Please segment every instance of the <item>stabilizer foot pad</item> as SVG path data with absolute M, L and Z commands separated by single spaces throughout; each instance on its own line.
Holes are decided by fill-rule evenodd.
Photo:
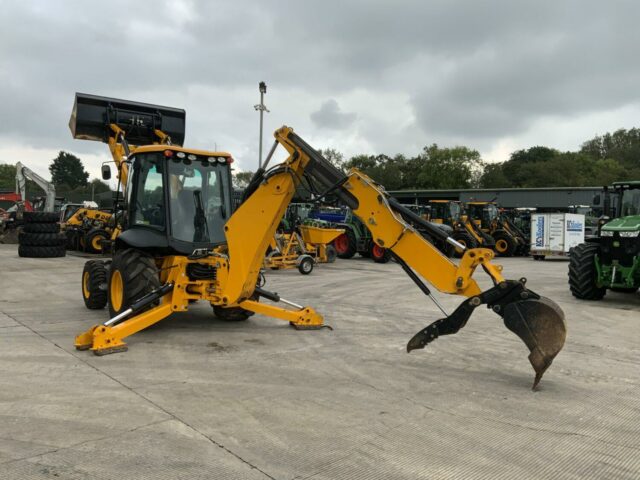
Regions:
M 94 354 L 97 356 L 103 356 L 116 353 L 124 352 L 128 350 L 128 346 L 124 345 L 121 346 L 113 347 L 102 349 L 98 349 L 94 350 Z
M 289 325 L 293 328 L 297 330 L 319 330 L 325 328 L 330 330 L 333 331 L 333 327 L 329 325 L 324 324 L 322 325 L 306 325 L 296 324 L 290 321 Z

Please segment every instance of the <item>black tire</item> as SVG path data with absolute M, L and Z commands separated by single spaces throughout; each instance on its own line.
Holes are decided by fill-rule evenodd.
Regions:
M 506 232 L 497 232 L 493 235 L 493 239 L 495 243 L 493 247 L 498 256 L 508 257 L 512 257 L 515 253 L 518 246 L 516 240 Z
M 64 234 L 54 233 L 30 233 L 20 232 L 18 237 L 20 245 L 31 246 L 51 246 L 66 245 L 66 237 Z
M 109 276 L 107 293 L 110 316 L 113 317 L 130 307 L 131 304 L 153 290 L 161 286 L 157 267 L 153 258 L 135 249 L 127 249 L 117 252 L 113 257 Z M 154 303 L 146 308 L 152 308 Z
M 306 275 L 310 274 L 313 270 L 314 266 L 314 262 L 313 258 L 309 256 L 305 256 L 298 262 L 298 266 L 297 267 L 300 273 L 304 275 Z
M 82 276 L 82 292 L 85 305 L 88 309 L 103 309 L 107 303 L 107 267 L 105 263 L 101 261 L 91 260 L 85 263 Z
M 88 252 L 93 253 L 103 253 L 104 247 L 103 240 L 108 240 L 111 238 L 110 233 L 103 229 L 94 228 L 85 235 L 85 239 L 84 243 Z
M 59 214 L 54 212 L 24 212 L 23 217 L 25 223 L 57 223 L 59 219 Z
M 59 224 L 55 223 L 29 223 L 24 225 L 23 232 L 28 233 L 58 233 L 60 229 Z
M 248 319 L 254 313 L 241 308 L 242 307 L 232 307 L 226 308 L 218 306 L 213 306 L 214 315 L 219 319 L 226 322 L 233 322 L 244 321 Z
M 23 245 L 19 245 L 18 249 L 18 253 L 20 257 L 34 258 L 52 258 L 63 257 L 67 254 L 64 245 L 50 246 L 39 246 Z
M 544 261 L 545 257 L 545 255 L 533 255 L 533 259 L 536 261 Z
M 369 251 L 371 257 L 375 263 L 388 263 L 391 257 L 391 254 L 389 250 L 379 246 L 372 241 L 371 242 Z
M 326 248 L 325 255 L 326 253 L 327 263 L 334 263 L 337 257 L 337 252 L 334 246 L 332 245 L 327 245 Z
M 351 229 L 347 228 L 344 234 L 340 235 L 339 237 L 334 240 L 333 245 L 337 251 L 337 255 L 339 258 L 346 259 L 352 258 L 357 252 L 357 242 L 356 237 L 354 233 Z
M 573 248 L 570 255 L 569 270 L 569 284 L 572 295 L 577 298 L 587 300 L 601 300 L 606 294 L 606 288 L 601 288 L 596 285 L 597 272 L 595 262 L 595 257 L 599 251 L 599 245 L 594 243 L 584 243 Z
M 477 248 L 478 245 L 476 240 L 466 231 L 457 231 L 453 233 L 452 238 L 463 245 L 468 248 Z M 459 258 L 463 256 L 463 252 L 456 248 L 454 248 L 454 257 Z

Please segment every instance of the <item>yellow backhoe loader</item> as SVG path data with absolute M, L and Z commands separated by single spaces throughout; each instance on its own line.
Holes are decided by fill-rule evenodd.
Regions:
M 516 255 L 524 256 L 528 255 L 529 249 L 529 239 L 507 216 L 502 214 L 495 202 L 479 201 L 467 202 L 467 210 L 470 220 L 483 232 L 491 236 L 495 243 L 494 248 L 498 255 L 508 257 Z
M 479 226 L 471 219 L 463 207 L 462 203 L 458 201 L 448 200 L 429 200 L 429 220 L 435 223 L 449 225 L 453 230 L 451 237 L 466 248 L 476 248 L 481 247 L 494 249 L 495 243 L 492 237 L 481 230 Z M 457 248 L 454 250 L 455 256 L 461 257 L 465 251 Z
M 286 125 L 275 132 L 275 141 L 262 167 L 255 173 L 238 208 L 231 214 L 229 154 L 189 150 L 170 143 L 140 147 L 126 157 L 129 188 L 125 197 L 122 233 L 116 238 L 112 262 L 88 262 L 83 273 L 83 295 L 89 308 L 102 308 L 108 303 L 111 318 L 76 337 L 75 346 L 101 355 L 126 350 L 125 339 L 176 312 L 187 311 L 192 301 L 205 301 L 211 304 L 217 317 L 228 320 L 243 320 L 255 313 L 283 320 L 298 328 L 318 328 L 324 325 L 323 316 L 311 307 L 299 305 L 265 289 L 261 269 L 265 252 L 298 186 L 304 183 L 321 198 L 331 193 L 350 208 L 370 229 L 376 244 L 391 251 L 395 259 L 421 290 L 438 304 L 424 280 L 442 292 L 467 297 L 454 312 L 420 330 L 407 344 L 407 350 L 421 349 L 439 336 L 457 333 L 464 326 L 475 308 L 485 304 L 503 318 L 505 325 L 523 340 L 530 351 L 529 359 L 535 371 L 534 388 L 564 344 L 566 333 L 563 313 L 555 303 L 526 288 L 524 279 L 508 280 L 502 276 L 501 267 L 492 263 L 494 252 L 487 249 L 466 249 L 459 265 L 453 263 L 420 235 L 408 221 L 415 222 L 435 235 L 447 235 L 400 204 L 367 176 L 354 169 L 347 174 L 337 169 Z M 108 108 L 118 110 L 118 102 L 102 98 L 101 124 L 103 141 L 123 142 L 127 134 L 119 136 Z M 88 122 L 81 102 L 77 97 L 71 129 L 76 137 L 82 137 Z M 164 132 L 163 107 L 158 107 L 156 123 L 133 115 L 134 124 L 152 136 L 154 128 Z M 495 285 L 483 292 L 472 277 L 478 266 L 489 275 Z M 288 152 L 288 158 L 282 163 L 266 169 L 279 144 Z M 136 104 L 119 102 L 122 109 L 135 109 Z M 446 238 L 449 243 L 465 249 L 451 238 Z

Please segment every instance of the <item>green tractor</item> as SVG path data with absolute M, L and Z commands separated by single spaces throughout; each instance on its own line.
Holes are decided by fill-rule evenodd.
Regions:
M 597 235 L 571 250 L 569 269 L 569 283 L 571 292 L 576 298 L 588 300 L 601 300 L 609 289 L 616 292 L 633 293 L 640 288 L 640 180 L 630 182 L 617 182 L 612 185 L 617 198 L 613 220 L 609 220 L 610 208 L 610 199 L 609 190 L 605 187 L 604 215 Z M 594 204 L 600 204 L 599 195 L 594 198 Z

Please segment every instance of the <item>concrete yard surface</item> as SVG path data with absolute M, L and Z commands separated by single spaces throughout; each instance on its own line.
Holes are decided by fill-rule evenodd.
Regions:
M 83 258 L 19 259 L 16 245 L 0 245 L 0 479 L 481 479 L 640 479 L 640 295 L 609 293 L 603 301 L 593 303 L 574 300 L 567 287 L 567 260 L 500 259 L 506 278 L 528 277 L 528 287 L 555 300 L 565 310 L 569 332 L 566 346 L 545 375 L 538 391 L 531 391 L 533 376 L 524 344 L 503 326 L 501 318 L 482 307 L 459 334 L 438 339 L 424 350 L 406 353 L 405 344 L 416 332 L 439 317 L 438 309 L 417 289 L 395 262 L 381 265 L 359 258 L 318 266 L 309 277 L 294 271 L 267 272 L 267 288 L 290 300 L 315 307 L 336 330 L 296 331 L 284 322 L 256 315 L 245 322 L 225 323 L 215 319 L 209 305 L 201 303 L 129 338 L 129 352 L 101 357 L 73 348 L 73 336 L 108 318 L 107 310 L 91 311 L 84 308 L 79 287 Z M 463 298 L 435 293 L 447 310 L 452 311 Z M 488 288 L 487 276 L 480 270 L 475 275 Z

